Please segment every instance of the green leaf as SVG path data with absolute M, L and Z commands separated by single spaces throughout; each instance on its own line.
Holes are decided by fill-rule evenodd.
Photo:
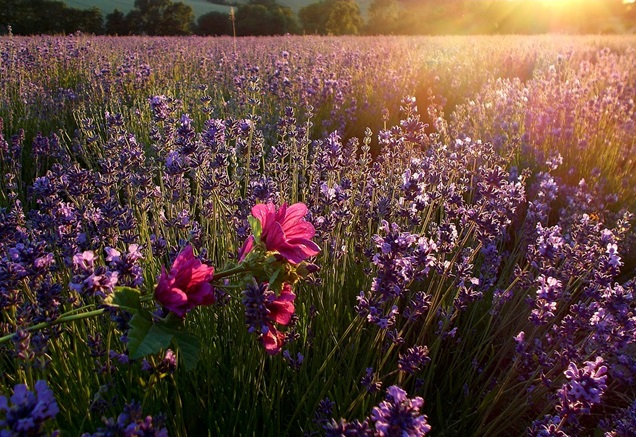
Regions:
M 140 313 L 136 313 L 129 322 L 129 330 L 128 337 L 129 341 L 128 346 L 131 359 L 138 359 L 153 354 L 157 353 L 161 350 L 169 346 L 171 341 L 174 336 L 174 331 L 170 329 L 164 329 L 161 325 L 153 323 L 151 320 Z
M 275 291 L 279 291 L 282 286 L 282 277 L 280 274 L 282 269 L 283 268 L 279 267 L 272 273 L 269 279 L 269 287 L 270 289 Z M 278 277 L 280 284 L 276 282 Z
M 104 304 L 114 307 L 120 308 L 135 314 L 141 310 L 140 291 L 130 287 L 119 286 L 115 288 L 113 293 L 104 299 Z
M 176 348 L 179 352 L 179 356 L 185 368 L 187 372 L 195 369 L 199 359 L 200 341 L 195 335 L 184 332 L 177 332 L 174 336 L 172 341 Z
M 261 243 L 260 242 L 260 240 L 262 232 L 262 226 L 260 220 L 259 220 L 255 217 L 250 215 L 248 218 L 249 223 L 255 240 L 255 244 Z

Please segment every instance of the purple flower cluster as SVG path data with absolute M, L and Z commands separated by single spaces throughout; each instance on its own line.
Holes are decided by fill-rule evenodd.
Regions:
M 564 373 L 569 382 L 562 387 L 558 393 L 561 405 L 561 414 L 569 416 L 575 416 L 581 414 L 589 414 L 592 406 L 601 403 L 601 396 L 607 388 L 606 382 L 607 378 L 607 368 L 603 363 L 602 357 L 597 357 L 595 361 L 586 361 L 585 366 L 579 369 L 574 363 L 570 363 L 569 367 Z
M 412 374 L 418 371 L 430 361 L 428 354 L 428 348 L 425 346 L 415 346 L 409 349 L 408 347 L 406 354 L 400 354 L 398 362 L 398 368 L 402 371 Z
M 600 424 L 600 428 L 605 431 L 604 437 L 629 437 L 634 434 L 634 430 L 636 429 L 636 401 L 633 401 L 630 405 L 619 411 L 608 419 L 603 419 Z
M 143 416 L 140 403 L 133 401 L 125 406 L 123 412 L 116 418 L 102 418 L 104 425 L 95 432 L 91 434 L 87 433 L 82 434 L 82 437 L 114 437 L 118 436 L 131 437 L 139 436 L 154 437 L 168 437 L 168 431 L 164 426 L 165 418 L 162 414 L 153 418 L 152 416 Z
M 81 295 L 92 296 L 103 298 L 111 294 L 118 281 L 118 272 L 114 272 L 109 270 L 103 266 L 95 266 L 95 254 L 91 251 L 84 251 L 73 256 L 73 272 L 75 273 L 69 286 L 73 290 L 77 292 Z
M 377 273 L 371 286 L 371 294 L 367 295 L 362 291 L 358 297 L 358 304 L 355 310 L 368 321 L 377 325 L 383 329 L 387 329 L 395 324 L 395 317 L 399 312 L 397 306 L 389 305 L 394 299 L 408 295 L 408 285 L 417 278 L 425 277 L 436 262 L 433 254 L 436 249 L 436 245 L 425 238 L 420 238 L 407 232 L 401 232 L 399 226 L 395 223 L 390 226 L 385 220 L 381 226 L 384 236 L 376 235 L 374 241 L 379 252 L 375 254 L 372 261 L 377 267 Z M 416 314 L 424 314 L 428 305 L 429 297 L 417 293 L 417 299 L 410 301 L 407 314 L 409 318 L 414 318 Z
M 50 419 L 54 419 L 59 410 L 53 391 L 48 386 L 45 380 L 38 380 L 35 384 L 35 393 L 29 390 L 25 384 L 17 384 L 14 388 L 14 393 L 8 400 L 6 396 L 0 396 L 0 411 L 4 412 L 5 417 L 0 422 L 0 434 L 4 436 L 21 435 L 27 436 L 36 435 L 43 435 L 45 423 Z M 56 431 L 53 435 L 58 435 L 60 431 Z
M 378 437 L 403 436 L 424 436 L 432 429 L 428 423 L 426 415 L 421 414 L 420 409 L 424 403 L 422 397 L 409 398 L 404 390 L 397 386 L 390 386 L 386 391 L 385 399 L 372 409 L 371 415 L 363 421 L 347 422 L 344 418 L 337 422 L 333 420 L 324 426 L 327 436 L 374 436 Z
M 559 389 L 557 394 L 558 402 L 556 415 L 547 415 L 542 419 L 534 421 L 528 431 L 528 435 L 535 436 L 550 436 L 567 437 L 567 431 L 576 436 L 581 430 L 579 419 L 584 415 L 590 415 L 592 406 L 601 404 L 601 398 L 606 389 L 607 369 L 601 357 L 597 357 L 595 361 L 587 361 L 582 368 L 578 368 L 574 363 L 570 363 L 569 367 L 564 373 L 568 381 Z
M 366 389 L 368 393 L 374 393 L 379 391 L 382 386 L 382 382 L 378 378 L 377 374 L 372 367 L 368 367 L 370 368 L 366 368 L 365 373 L 360 382 Z

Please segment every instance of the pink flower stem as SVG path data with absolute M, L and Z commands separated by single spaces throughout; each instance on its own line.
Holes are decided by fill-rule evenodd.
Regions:
M 250 270 L 249 269 L 248 267 L 241 263 L 241 264 L 223 271 L 215 272 L 214 275 L 213 280 L 216 280 L 242 273 Z

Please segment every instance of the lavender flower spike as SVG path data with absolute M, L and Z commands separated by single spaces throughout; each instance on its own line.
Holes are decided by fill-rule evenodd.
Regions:
M 406 396 L 406 392 L 398 386 L 392 386 L 387 389 L 387 395 L 385 401 L 381 402 L 378 406 L 373 408 L 371 415 L 371 420 L 374 424 L 377 436 L 383 437 L 396 436 L 410 437 L 419 436 L 424 436 L 431 430 L 431 426 L 427 422 L 427 415 L 420 415 L 420 409 L 423 405 L 424 401 L 421 397 L 417 397 L 410 399 Z

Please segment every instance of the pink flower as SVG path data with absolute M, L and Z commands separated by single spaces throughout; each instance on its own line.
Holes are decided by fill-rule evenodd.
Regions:
M 285 283 L 279 296 L 272 301 L 264 304 L 269 311 L 267 318 L 273 322 L 286 326 L 290 323 L 295 310 L 294 304 L 295 296 L 291 289 L 290 285 Z M 285 334 L 277 330 L 271 322 L 267 321 L 266 323 L 268 330 L 263 335 L 261 339 L 265 348 L 266 352 L 273 355 L 280 352 L 285 342 Z
M 309 211 L 304 203 L 297 203 L 288 207 L 285 202 L 277 211 L 274 203 L 265 204 L 257 204 L 252 209 L 252 215 L 260 221 L 262 230 L 260 240 L 265 244 L 267 251 L 275 251 L 291 263 L 298 264 L 304 260 L 319 253 L 321 248 L 311 240 L 315 234 L 315 230 L 312 224 L 306 221 L 304 217 Z M 244 257 L 251 249 L 253 245 L 253 236 L 251 242 L 248 238 L 239 256 Z
M 284 283 L 281 291 L 278 295 L 270 289 L 268 283 L 258 283 L 254 280 L 248 284 L 243 292 L 242 302 L 245 307 L 245 321 L 248 328 L 248 332 L 257 333 L 267 353 L 272 354 L 279 353 L 285 342 L 285 335 L 276 328 L 275 324 L 285 326 L 291 322 L 295 309 L 294 304 L 295 296 L 289 283 Z
M 210 283 L 214 274 L 214 268 L 204 264 L 194 256 L 192 247 L 188 244 L 173 262 L 170 272 L 166 273 L 164 266 L 154 293 L 155 300 L 180 317 L 184 317 L 186 312 L 198 305 L 209 305 L 214 303 L 215 299 L 214 290 Z

